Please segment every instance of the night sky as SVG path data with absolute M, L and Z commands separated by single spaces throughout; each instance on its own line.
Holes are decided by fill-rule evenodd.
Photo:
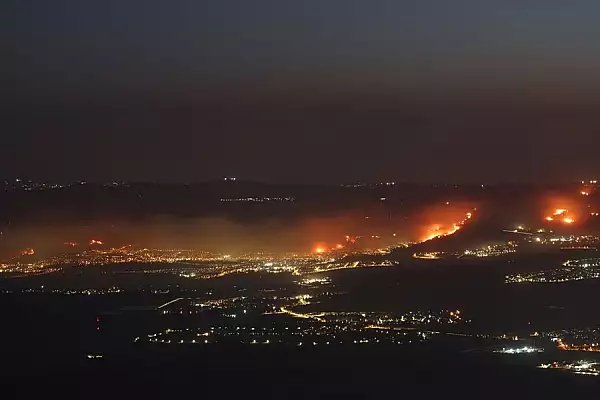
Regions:
M 2 64 L 2 120 L 0 140 L 0 176 L 52 181 L 93 180 L 147 180 L 193 182 L 229 175 L 272 182 L 325 183 L 384 180 L 440 182 L 561 181 L 591 178 L 600 171 L 600 2 L 596 0 L 500 0 L 391 0 L 387 1 L 319 0 L 188 0 L 4 0 L 0 8 L 4 55 Z

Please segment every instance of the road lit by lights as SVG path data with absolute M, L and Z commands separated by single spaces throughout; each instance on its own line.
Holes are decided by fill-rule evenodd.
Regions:
M 313 319 L 319 322 L 327 322 L 325 319 L 321 318 L 324 314 L 319 314 L 315 315 L 309 314 L 300 313 L 292 311 L 284 307 L 280 308 L 281 313 L 287 314 L 294 317 L 304 319 Z

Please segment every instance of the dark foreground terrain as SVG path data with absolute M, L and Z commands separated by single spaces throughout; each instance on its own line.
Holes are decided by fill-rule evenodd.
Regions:
M 3 314 L 1 341 L 3 394 L 16 394 L 21 398 L 48 397 L 94 399 L 209 398 L 344 399 L 398 398 L 507 399 L 591 399 L 599 392 L 600 380 L 596 377 L 571 375 L 566 373 L 535 369 L 538 355 L 506 356 L 483 352 L 461 352 L 443 345 L 418 345 L 413 347 L 359 346 L 346 346 L 314 348 L 247 346 L 169 346 L 115 343 L 102 359 L 87 359 L 86 354 L 94 351 L 93 322 L 82 317 L 84 313 L 59 302 L 29 307 L 16 297 L 4 295 L 0 304 Z M 78 303 L 85 310 L 84 302 Z
M 117 326 L 103 311 L 120 309 L 124 305 L 160 304 L 176 296 L 133 292 L 108 296 L 74 296 L 28 293 L 7 293 L 0 295 L 2 374 L 4 393 L 18 393 L 20 398 L 47 397 L 121 399 L 168 398 L 176 396 L 194 398 L 341 398 L 356 399 L 387 398 L 562 399 L 595 398 L 600 389 L 599 378 L 534 368 L 542 362 L 550 362 L 556 354 L 504 356 L 484 351 L 461 351 L 481 345 L 475 342 L 433 342 L 408 346 L 373 346 L 289 347 L 240 345 L 234 346 L 215 345 L 199 346 L 132 343 L 131 338 L 143 332 L 154 332 L 161 319 L 144 311 L 116 315 Z M 486 282 L 481 272 L 460 284 L 464 276 L 474 274 L 470 269 L 455 271 L 448 275 L 457 278 L 456 289 L 470 299 L 468 288 L 474 285 L 494 296 L 493 287 L 509 291 L 494 308 L 479 295 L 482 311 L 472 302 L 463 305 L 488 326 L 507 324 L 516 318 L 516 326 L 522 325 L 532 308 L 549 304 L 546 300 L 557 297 L 564 310 L 548 310 L 548 319 L 556 324 L 570 322 L 577 315 L 580 323 L 598 321 L 597 311 L 591 299 L 597 287 L 595 281 L 555 286 L 515 287 L 501 283 L 502 276 L 489 267 L 486 271 L 488 278 L 498 276 L 496 287 Z M 412 282 L 410 269 L 341 272 L 333 277 L 339 288 L 352 293 L 356 307 L 385 298 L 393 303 L 407 303 L 402 294 L 409 288 L 393 282 Z M 431 301 L 447 293 L 436 283 L 435 287 L 415 285 Z M 369 276 L 371 290 L 357 286 L 355 278 Z M 532 298 L 522 299 L 524 289 L 533 290 Z M 535 323 L 541 326 L 546 323 L 538 311 Z M 336 306 L 334 300 L 324 300 L 323 308 Z M 88 359 L 87 354 L 103 354 L 103 359 Z M 102 320 L 100 333 L 96 329 L 97 315 Z M 462 298 L 449 296 L 448 300 L 453 304 Z M 576 358 L 587 358 L 588 354 L 571 354 Z M 420 272 L 426 276 L 431 272 L 428 266 Z M 119 335 L 110 336 L 112 324 Z M 435 270 L 444 277 L 444 269 L 439 267 Z M 390 291 L 401 297 L 395 301 Z M 504 309 L 515 310 L 507 314 Z
M 197 351 L 182 348 L 176 352 L 147 351 L 124 354 L 120 357 L 59 366 L 37 357 L 27 357 L 29 365 L 22 364 L 17 367 L 5 364 L 4 382 L 10 390 L 14 390 L 25 398 L 36 395 L 82 398 L 166 398 L 177 396 L 192 398 L 361 398 L 400 398 L 549 399 L 593 398 L 599 387 L 597 378 L 536 370 L 513 362 L 493 363 L 484 356 L 459 356 L 455 354 L 394 352 L 380 350 L 364 350 L 338 349 L 334 351 L 302 351 L 286 349 L 259 351 L 247 348 L 219 348 Z

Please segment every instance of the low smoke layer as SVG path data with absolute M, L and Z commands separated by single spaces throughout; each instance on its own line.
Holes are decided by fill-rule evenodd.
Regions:
M 276 253 L 291 252 L 311 252 L 317 246 L 334 247 L 347 241 L 346 236 L 359 237 L 359 244 L 368 247 L 387 246 L 404 242 L 422 240 L 424 235 L 437 225 L 444 229 L 464 219 L 466 213 L 472 209 L 471 205 L 444 203 L 424 207 L 407 215 L 357 210 L 325 216 L 315 217 L 274 218 L 245 223 L 237 222 L 227 218 L 188 218 L 157 215 L 140 221 L 120 220 L 107 220 L 90 222 L 50 223 L 30 223 L 11 227 L 2 234 L 2 249 L 3 257 L 17 254 L 25 248 L 34 248 L 37 254 L 52 254 L 57 252 L 74 251 L 90 247 L 90 240 L 102 241 L 102 246 L 116 247 L 130 245 L 157 248 L 171 248 L 192 249 L 231 254 L 241 254 L 246 252 L 261 251 Z

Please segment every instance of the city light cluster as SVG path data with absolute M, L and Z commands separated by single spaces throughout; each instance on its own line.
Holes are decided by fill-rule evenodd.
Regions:
M 563 330 L 555 332 L 549 332 L 547 335 L 552 341 L 556 343 L 558 349 L 565 351 L 592 352 L 600 352 L 600 328 L 587 328 L 585 329 L 577 329 Z
M 551 369 L 560 370 L 577 374 L 584 375 L 596 376 L 600 376 L 600 362 L 591 361 L 585 360 L 580 360 L 576 361 L 556 361 L 552 363 L 538 365 L 540 369 Z
M 412 257 L 416 259 L 433 260 L 438 260 L 445 256 L 446 254 L 447 253 L 439 252 L 416 252 L 415 254 L 414 252 Z
M 507 243 L 491 245 L 484 246 L 476 249 L 469 249 L 465 250 L 461 256 L 488 257 L 497 257 L 515 253 L 518 245 L 514 242 L 509 242 Z
M 489 245 L 473 249 L 467 249 L 459 253 L 450 253 L 437 251 L 421 252 L 416 252 L 411 256 L 415 259 L 432 260 L 437 260 L 445 258 L 453 258 L 474 257 L 482 258 L 489 257 L 498 257 L 514 253 L 516 252 L 518 245 L 514 242 L 508 242 L 508 243 Z
M 331 284 L 331 279 L 327 277 L 311 277 L 309 278 L 305 278 L 297 282 L 300 286 L 302 286 L 310 288 Z
M 199 279 L 211 279 L 231 274 L 256 272 L 265 273 L 279 273 L 284 272 L 300 275 L 343 269 L 374 267 L 383 267 L 395 265 L 392 261 L 386 260 L 375 262 L 339 262 L 334 259 L 324 259 L 318 255 L 310 254 L 289 254 L 277 255 L 258 252 L 234 257 L 230 255 L 185 249 L 151 249 L 132 246 L 125 246 L 117 248 L 101 249 L 90 249 L 77 253 L 64 254 L 39 260 L 31 260 L 27 257 L 34 254 L 33 249 L 28 249 L 21 256 L 0 264 L 0 273 L 15 276 L 55 272 L 64 267 L 101 266 L 120 264 L 158 264 L 150 268 L 140 269 L 124 269 L 121 273 L 159 274 L 163 273 L 174 274 L 184 278 Z M 103 242 L 94 239 L 90 241 L 90 245 L 99 245 Z M 160 264 L 182 264 L 176 266 L 160 267 Z
M 277 202 L 294 202 L 296 198 L 292 197 L 264 197 L 260 196 L 258 197 L 254 197 L 232 198 L 221 198 L 220 201 L 223 202 L 243 202 L 248 203 L 246 202 L 254 203 Z
M 563 247 L 566 249 L 577 249 L 588 250 L 595 249 L 595 246 L 600 245 L 600 236 L 594 235 L 577 235 L 573 234 L 569 235 L 559 235 L 552 232 L 547 232 L 543 230 L 539 230 L 536 234 L 531 236 L 529 242 L 541 244 L 559 245 L 563 246 L 567 245 L 571 247 Z
M 522 346 L 524 347 L 512 348 L 504 348 L 497 350 L 493 351 L 496 353 L 509 354 L 519 354 L 536 353 L 540 353 L 544 351 L 544 349 L 536 347 L 528 346 Z
M 272 345 L 277 344 L 299 346 L 371 344 L 407 344 L 424 342 L 439 334 L 442 326 L 469 323 L 462 316 L 460 310 L 420 311 L 412 311 L 400 313 L 366 312 L 303 312 L 302 308 L 320 300 L 309 294 L 303 294 L 292 296 L 239 297 L 216 299 L 204 299 L 176 298 L 156 308 L 159 315 L 193 315 L 205 312 L 205 316 L 201 321 L 213 321 L 209 325 L 195 328 L 170 328 L 134 338 L 134 342 L 144 341 L 159 344 L 222 344 L 227 343 Z M 328 296 L 332 294 L 323 294 L 319 296 Z
M 536 272 L 510 274 L 505 277 L 505 283 L 562 283 L 566 282 L 600 278 L 600 258 L 593 259 L 571 260 L 565 262 L 561 267 L 553 269 Z

